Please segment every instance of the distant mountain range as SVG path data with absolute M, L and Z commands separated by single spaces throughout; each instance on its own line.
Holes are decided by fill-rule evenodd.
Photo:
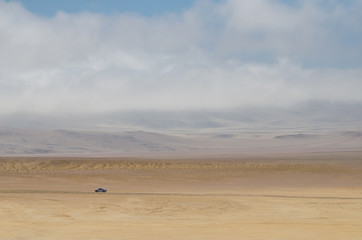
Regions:
M 114 133 L 116 132 L 53 130 L 37 130 L 6 128 L 0 128 L 0 156 L 18 156 L 22 155 L 35 156 L 67 155 L 72 156 L 80 155 L 85 156 L 185 156 L 193 155 L 244 154 L 284 153 L 309 152 L 318 152 L 325 151 L 329 152 L 344 151 L 361 151 L 362 141 L 362 132 L 345 132 L 329 134 L 317 134 L 259 135 L 222 135 L 218 134 L 198 135 L 174 135 L 140 131 L 124 132 Z
M 280 152 L 347 151 L 360 151 L 362 147 L 362 105 L 350 103 L 342 104 L 335 104 L 319 102 L 312 102 L 307 104 L 285 109 L 259 108 L 216 111 L 135 111 L 88 115 L 52 115 L 43 116 L 31 114 L 17 114 L 0 116 L 0 151 L 0 155 L 56 155 L 60 154 L 113 155 L 163 155 L 194 154 L 232 154 L 274 152 Z

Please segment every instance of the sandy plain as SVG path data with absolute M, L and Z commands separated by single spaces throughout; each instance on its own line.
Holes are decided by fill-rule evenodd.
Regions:
M 107 158 L 16 157 L 0 158 L 0 239 L 57 239 L 181 239 L 273 239 L 278 240 L 289 239 L 357 239 L 362 239 L 362 152 L 338 152 L 333 153 L 283 154 L 272 154 L 260 156 L 223 156 L 176 159 L 172 158 Z M 105 193 L 93 193 L 96 187 L 107 187 L 109 191 Z

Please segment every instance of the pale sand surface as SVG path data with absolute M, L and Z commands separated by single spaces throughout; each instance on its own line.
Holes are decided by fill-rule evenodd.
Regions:
M 210 239 L 273 239 L 278 240 L 289 239 L 362 239 L 362 152 L 341 152 L 339 153 L 320 153 L 254 156 L 220 156 L 212 158 L 201 158 L 169 159 L 164 157 L 159 159 L 105 158 L 0 158 L 0 239 Z M 108 187 L 109 193 L 93 193 L 96 187 Z

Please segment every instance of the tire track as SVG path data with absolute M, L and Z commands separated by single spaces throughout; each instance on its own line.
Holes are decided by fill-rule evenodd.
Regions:
M 362 197 L 349 197 L 327 196 L 299 196 L 285 195 L 251 194 L 215 193 L 160 193 L 154 192 L 156 193 L 150 192 L 116 192 L 98 193 L 92 192 L 70 191 L 62 191 L 40 190 L 0 190 L 0 194 L 75 194 L 80 195 L 78 194 L 100 195 L 104 196 L 111 195 L 117 195 L 132 196 L 136 195 L 141 196 L 184 196 L 191 197 L 193 196 L 198 197 L 202 196 L 209 197 L 231 197 L 254 198 L 268 198 L 301 199 L 320 199 L 343 200 L 362 200 Z

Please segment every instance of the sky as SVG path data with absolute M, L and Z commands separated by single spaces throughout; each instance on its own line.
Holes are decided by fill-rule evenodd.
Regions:
M 362 104 L 362 1 L 314 0 L 299 1 L 265 0 L 194 0 L 171 1 L 161 0 L 115 1 L 86 0 L 72 1 L 18 0 L 0 1 L 0 115 L 29 114 L 55 115 L 60 114 L 104 114 L 126 111 L 156 111 L 213 110 L 217 111 L 256 107 L 275 108 L 289 108 L 302 103 L 313 101 Z
M 75 1 L 69 0 L 58 1 L 40 0 L 23 0 L 19 1 L 26 9 L 38 15 L 45 17 L 53 17 L 59 11 L 70 13 L 77 13 L 87 11 L 97 13 L 109 14 L 130 13 L 137 13 L 137 14 L 149 17 L 153 15 L 156 15 L 168 13 L 178 13 L 191 8 L 195 1 L 193 0 L 154 0 L 150 1 L 144 0 L 132 0 L 134 1 L 126 0 L 79 0 Z

